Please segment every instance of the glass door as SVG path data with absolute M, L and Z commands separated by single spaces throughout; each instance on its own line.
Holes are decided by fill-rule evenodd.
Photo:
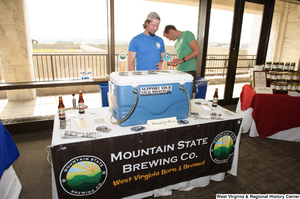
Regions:
M 241 34 L 239 48 L 238 60 L 237 62 L 235 80 L 233 93 L 232 98 L 239 98 L 242 88 L 245 84 L 249 84 L 250 77 L 252 73 L 253 68 L 256 64 L 256 55 L 258 48 L 262 22 L 264 5 L 250 2 L 245 2 L 243 18 Z
M 238 101 L 243 85 L 249 83 L 251 71 L 257 63 L 264 64 L 264 55 L 267 48 L 267 44 L 269 33 L 269 27 L 272 21 L 272 17 L 274 5 L 274 1 L 250 0 L 230 0 L 220 3 L 220 1 L 212 0 L 211 5 L 210 23 L 208 37 L 208 45 L 205 66 L 205 78 L 209 80 L 207 91 L 206 100 L 211 100 L 215 88 L 219 88 L 219 105 L 225 105 L 234 104 Z
M 211 9 L 209 29 L 207 54 L 206 58 L 205 79 L 209 80 L 207 90 L 206 96 L 206 100 L 211 100 L 214 94 L 215 88 L 218 88 L 218 94 L 220 100 L 224 99 L 225 85 L 227 73 L 229 56 L 230 51 L 230 47 L 232 32 L 234 15 L 234 8 L 235 0 L 227 0 L 225 4 L 220 5 L 217 0 L 212 0 L 212 5 Z

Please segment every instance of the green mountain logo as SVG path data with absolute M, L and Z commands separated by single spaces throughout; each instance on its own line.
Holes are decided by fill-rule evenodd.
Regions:
M 234 144 L 232 137 L 228 135 L 224 135 L 226 136 L 221 137 L 216 143 L 214 147 L 214 155 L 217 159 L 221 160 L 223 159 L 227 159 L 230 153 L 232 153 Z
M 70 187 L 75 190 L 82 191 L 86 191 L 90 190 L 95 187 L 101 178 L 101 172 L 99 172 L 95 171 L 94 173 L 93 171 L 93 175 L 77 175 L 72 178 L 73 179 L 68 179 L 68 176 L 67 178 L 67 182 Z
M 68 193 L 75 196 L 85 196 L 93 194 L 102 186 L 105 181 L 107 177 L 107 168 L 104 162 L 100 159 L 94 156 L 89 156 L 79 156 L 72 159 L 67 163 L 61 171 L 60 178 L 60 183 L 63 189 Z
M 211 160 L 217 164 L 222 164 L 227 162 L 232 159 L 232 158 L 234 154 L 236 138 L 236 135 L 231 131 L 223 131 L 216 136 L 211 144 L 210 149 L 210 154 Z

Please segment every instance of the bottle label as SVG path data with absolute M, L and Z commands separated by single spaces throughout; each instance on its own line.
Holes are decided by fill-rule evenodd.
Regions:
M 80 113 L 84 113 L 85 111 L 84 103 L 78 103 L 79 114 Z
M 287 85 L 283 85 L 282 89 L 283 91 L 287 91 Z
M 298 75 L 293 75 L 293 80 L 298 80 Z
M 275 85 L 273 84 L 271 84 L 271 88 L 274 90 L 275 89 Z
M 276 85 L 276 90 L 281 90 L 281 85 Z
M 213 104 L 215 107 L 218 103 L 218 98 L 213 97 L 212 105 Z
M 289 65 L 285 65 L 284 68 L 285 71 L 288 71 L 289 69 Z
M 62 120 L 66 119 L 65 118 L 65 108 L 59 108 L 58 111 L 59 115 L 59 119 Z
M 281 74 L 277 75 L 277 80 L 281 80 L 282 78 Z

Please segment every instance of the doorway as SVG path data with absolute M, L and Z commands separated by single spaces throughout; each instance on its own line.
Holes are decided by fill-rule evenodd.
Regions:
M 236 104 L 243 86 L 249 82 L 254 65 L 260 65 L 265 63 L 265 57 L 259 52 L 263 52 L 267 47 L 268 40 L 261 41 L 264 38 L 268 38 L 270 31 L 268 28 L 271 24 L 273 11 L 275 1 L 273 4 L 267 3 L 270 1 L 256 0 L 237 0 L 228 0 L 221 3 L 217 0 L 212 0 L 210 14 L 207 20 L 209 20 L 208 41 L 205 61 L 201 63 L 205 65 L 205 70 L 201 71 L 201 77 L 205 72 L 205 78 L 209 80 L 209 85 L 207 91 L 206 100 L 211 100 L 215 88 L 219 88 L 219 105 L 227 105 Z M 267 26 L 265 28 L 263 24 Z

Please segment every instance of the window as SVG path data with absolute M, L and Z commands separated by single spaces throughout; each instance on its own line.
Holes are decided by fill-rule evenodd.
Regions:
M 161 19 L 160 23 L 159 28 L 156 33 L 159 37 L 163 38 L 165 44 L 166 50 L 171 56 L 170 60 L 177 57 L 174 45 L 176 43 L 163 37 L 163 31 L 166 25 L 174 25 L 178 30 L 183 31 L 188 30 L 194 33 L 195 37 L 197 37 L 197 33 L 199 2 L 189 2 L 181 1 L 185 4 L 173 4 L 139 0 L 115 0 L 115 53 L 117 54 L 124 53 L 128 53 L 128 46 L 131 39 L 135 36 L 143 32 L 143 24 L 147 17 L 150 12 L 154 12 L 158 13 Z M 116 69 L 118 68 L 119 63 L 120 62 L 116 61 Z M 126 60 L 126 69 L 128 64 Z M 174 69 L 173 67 L 168 69 Z
M 50 1 L 44 0 L 28 0 L 28 12 L 31 36 L 33 43 L 33 58 L 35 79 L 39 81 L 74 79 L 81 79 L 81 69 L 85 72 L 91 70 L 94 76 L 105 76 L 107 72 L 107 11 L 106 0 L 90 0 L 86 1 L 76 0 L 63 0 L 65 1 L 55 0 Z

